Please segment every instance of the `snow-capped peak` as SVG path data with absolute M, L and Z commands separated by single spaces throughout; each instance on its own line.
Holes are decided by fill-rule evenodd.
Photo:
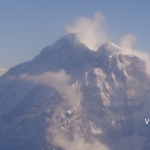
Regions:
M 96 57 L 102 55 L 100 54 L 104 54 L 104 53 L 108 55 L 114 55 L 122 53 L 122 52 L 121 48 L 113 43 L 109 42 L 107 42 L 101 46 L 97 51 L 96 53 Z
M 145 128 L 145 121 L 144 119 L 149 117 L 150 93 L 150 80 L 145 71 L 144 62 L 134 55 L 126 55 L 121 48 L 110 42 L 103 44 L 97 51 L 93 51 L 77 40 L 76 35 L 71 33 L 69 33 L 52 45 L 43 49 L 40 54 L 31 61 L 20 64 L 12 68 L 0 78 L 0 149 L 10 150 L 11 149 L 22 150 L 27 149 L 34 150 L 41 149 L 45 150 L 52 149 L 58 149 L 53 146 L 53 142 L 58 132 L 61 139 L 66 139 L 61 137 L 74 141 L 74 133 L 79 133 L 80 137 L 84 137 L 85 141 L 91 143 L 93 136 L 100 142 L 105 143 L 114 150 L 118 149 L 125 150 L 142 150 L 142 146 L 145 150 L 149 150 L 150 142 L 146 142 L 149 137 L 150 129 Z M 81 112 L 77 112 L 76 109 L 68 107 L 65 102 L 66 98 L 63 93 L 56 89 L 42 84 L 36 84 L 19 78 L 24 73 L 36 78 L 36 76 L 40 76 L 40 83 L 45 82 L 49 82 L 52 78 L 45 79 L 45 72 L 55 73 L 61 70 L 62 69 L 72 78 L 64 86 L 70 87 L 69 95 L 70 101 L 72 98 L 72 90 L 76 90 L 75 94 L 81 92 L 83 99 L 80 104 L 81 108 Z M 76 145 L 82 143 L 77 141 Z M 145 149 L 145 144 L 149 148 Z M 61 109 L 62 105 L 66 108 Z M 54 129 L 56 124 L 57 130 Z M 136 141 L 142 141 L 137 143 Z
M 76 39 L 76 35 L 73 33 L 69 33 L 67 34 L 61 38 L 55 43 L 59 44 L 58 43 L 63 41 L 66 40 L 71 41 L 69 42 L 74 42 Z
M 72 47 L 78 47 L 79 46 L 86 47 L 84 44 L 79 41 L 75 33 L 69 33 L 67 34 L 58 40 L 54 45 L 57 47 L 61 47 L 61 49 L 63 45 L 72 45 Z

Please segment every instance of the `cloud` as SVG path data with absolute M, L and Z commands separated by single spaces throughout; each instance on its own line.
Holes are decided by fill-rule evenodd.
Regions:
M 96 141 L 90 142 L 92 143 L 85 142 L 85 140 L 78 135 L 76 135 L 78 134 L 74 135 L 74 139 L 71 141 L 69 141 L 65 140 L 64 136 L 57 136 L 56 140 L 55 138 L 54 141 L 55 139 L 55 144 L 60 147 L 64 149 L 65 150 L 89 150 L 93 149 L 98 150 L 108 150 L 107 146 L 104 145 Z
M 94 19 L 87 18 L 85 17 L 81 17 L 74 22 L 73 26 L 67 26 L 66 29 L 67 33 L 76 33 L 77 37 L 79 40 L 79 41 L 83 43 L 91 49 L 93 50 L 97 50 L 100 46 L 109 40 L 106 30 L 105 17 L 100 13 L 95 13 L 94 15 Z
M 122 51 L 121 52 L 121 53 L 126 54 L 132 55 L 136 55 L 136 52 L 139 53 L 141 52 L 132 48 L 133 45 L 136 41 L 136 37 L 135 36 L 131 34 L 128 34 L 123 36 L 120 38 L 120 44 L 119 45 Z M 143 51 L 142 53 L 144 53 Z
M 0 68 L 0 76 L 7 72 L 8 71 L 4 68 Z
M 120 47 L 125 48 L 131 48 L 135 41 L 136 41 L 136 37 L 134 35 L 128 34 L 129 35 L 125 35 L 121 37 Z
M 79 91 L 78 93 L 73 89 L 71 85 L 69 85 L 70 77 L 71 76 L 66 75 L 65 71 L 64 70 L 60 70 L 60 71 L 56 73 L 52 72 L 45 72 L 44 74 L 40 75 L 35 75 L 35 76 L 24 74 L 21 75 L 20 78 L 25 80 L 34 82 L 34 83 L 43 85 L 47 85 L 54 88 L 65 97 L 65 98 L 70 105 L 75 106 L 77 107 L 80 102 L 82 98 L 82 95 Z
M 150 74 L 150 55 L 148 53 L 138 50 L 137 50 L 133 48 L 132 47 L 136 40 L 136 37 L 133 35 L 130 34 L 122 36 L 120 40 L 120 44 L 119 46 L 121 47 L 123 55 L 124 54 L 134 55 L 136 56 L 145 62 L 146 66 L 146 72 L 149 76 Z

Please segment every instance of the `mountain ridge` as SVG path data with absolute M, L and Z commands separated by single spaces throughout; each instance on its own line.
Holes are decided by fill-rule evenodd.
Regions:
M 24 73 L 33 77 L 41 75 L 45 72 L 57 73 L 62 69 L 66 72 L 66 76 L 70 75 L 71 79 L 67 84 L 77 92 L 82 92 L 84 98 L 81 102 L 82 113 L 77 112 L 69 108 L 63 112 L 62 111 L 58 111 L 56 119 L 61 134 L 71 138 L 67 139 L 74 144 L 74 131 L 78 133 L 77 135 L 86 141 L 83 146 L 93 141 L 93 138 L 100 143 L 108 147 L 105 149 L 116 150 L 148 150 L 149 146 L 149 142 L 147 142 L 149 135 L 149 124 L 146 128 L 144 120 L 150 113 L 148 112 L 150 84 L 150 79 L 147 73 L 144 61 L 136 56 L 122 54 L 122 49 L 112 43 L 108 42 L 101 46 L 97 51 L 93 51 L 77 40 L 74 34 L 68 34 L 52 45 L 45 48 L 33 60 L 18 65 L 12 68 L 6 73 L 0 77 L 0 134 L 2 135 L 0 139 L 0 149 L 11 150 L 9 149 L 20 150 L 42 150 L 65 149 L 65 146 L 61 146 L 59 142 L 57 146 L 53 146 L 53 138 L 55 139 L 54 133 L 51 129 L 53 126 L 53 117 L 58 107 L 60 107 L 65 100 L 65 96 L 54 88 L 49 86 L 39 84 L 21 79 L 20 76 Z M 143 138 L 141 142 L 137 143 L 136 140 L 139 140 Z M 89 136 L 92 140 L 88 139 Z M 18 143 L 17 139 L 20 139 Z

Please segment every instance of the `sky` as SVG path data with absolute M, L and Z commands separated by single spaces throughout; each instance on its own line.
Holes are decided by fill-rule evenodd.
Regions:
M 113 1 L 111 0 L 73 0 L 31 0 L 12 0 L 1 0 L 0 3 L 0 69 L 5 70 L 1 68 L 8 69 L 20 63 L 28 61 L 33 59 L 37 55 L 38 55 L 43 48 L 54 43 L 60 38 L 66 34 L 66 26 L 73 26 L 76 21 L 81 17 L 92 19 L 94 16 L 94 14 L 98 12 L 103 15 L 105 19 L 104 23 L 110 41 L 118 45 L 121 37 L 125 35 L 130 34 L 134 35 L 137 39 L 134 45 L 134 48 L 143 51 L 150 53 L 150 41 L 149 43 L 150 35 L 150 16 L 149 18 L 150 10 L 150 0 L 139 1 L 141 0 L 126 0 L 122 1 L 118 0 Z

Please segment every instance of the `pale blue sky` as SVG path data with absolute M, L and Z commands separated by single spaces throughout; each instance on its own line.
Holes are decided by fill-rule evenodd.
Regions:
M 136 48 L 150 53 L 150 30 L 149 32 L 150 24 L 150 1 L 148 0 L 108 0 L 44 0 L 1 0 L 0 3 L 0 66 L 8 69 L 19 63 L 27 61 L 38 55 L 42 48 L 53 43 L 65 34 L 64 27 L 68 24 L 73 24 L 75 20 L 82 16 L 90 18 L 93 18 L 94 13 L 100 11 L 106 17 L 107 29 L 109 34 L 113 37 L 112 42 L 118 44 L 119 40 L 122 35 L 128 34 L 132 34 L 136 36 L 137 40 L 135 47 Z

